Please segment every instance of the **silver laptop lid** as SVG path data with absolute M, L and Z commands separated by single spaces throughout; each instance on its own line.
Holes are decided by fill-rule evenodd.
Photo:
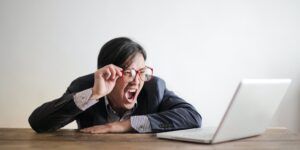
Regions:
M 246 79 L 241 81 L 228 107 L 218 128 L 213 138 L 212 143 L 216 143 L 224 141 L 233 140 L 261 134 L 269 124 L 273 116 L 285 94 L 291 82 L 291 79 Z

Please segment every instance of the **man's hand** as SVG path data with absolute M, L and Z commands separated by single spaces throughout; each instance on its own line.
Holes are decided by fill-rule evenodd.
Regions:
M 98 69 L 94 74 L 94 83 L 92 91 L 92 95 L 90 99 L 98 99 L 110 93 L 113 89 L 116 83 L 116 80 L 120 77 L 122 76 L 122 68 L 119 67 L 112 64 L 111 64 Z
M 98 125 L 91 127 L 85 128 L 80 130 L 80 132 L 96 134 L 105 133 L 123 133 L 133 131 L 133 128 L 131 126 L 130 120 L 126 120 L 122 121 L 118 121 L 110 123 L 103 125 Z

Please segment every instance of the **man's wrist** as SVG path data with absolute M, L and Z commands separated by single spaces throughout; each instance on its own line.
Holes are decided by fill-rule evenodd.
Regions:
M 104 96 L 106 95 L 97 94 L 99 93 L 95 92 L 94 88 L 92 88 L 92 92 L 90 98 L 92 100 L 97 100 L 103 97 Z
M 128 120 L 118 121 L 106 124 L 105 126 L 108 128 L 108 132 L 113 133 L 117 132 L 122 133 L 133 131 L 133 127 L 132 129 L 131 124 L 129 118 Z
M 133 131 L 133 129 L 131 125 L 130 119 L 126 119 L 128 120 L 121 121 L 123 128 L 124 126 L 124 131 L 127 132 Z
M 90 98 L 88 99 L 93 100 L 97 100 L 101 98 L 101 96 L 95 94 L 91 94 Z

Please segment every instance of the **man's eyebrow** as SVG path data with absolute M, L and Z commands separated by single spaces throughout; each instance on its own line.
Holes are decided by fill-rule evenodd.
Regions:
M 130 64 L 129 66 L 129 64 L 126 64 L 121 67 L 125 70 L 128 69 L 129 69 Z
M 127 67 L 123 69 L 125 70 L 132 69 L 136 70 L 135 68 L 131 67 Z M 139 69 L 136 69 L 139 70 L 144 69 L 148 66 L 145 66 Z

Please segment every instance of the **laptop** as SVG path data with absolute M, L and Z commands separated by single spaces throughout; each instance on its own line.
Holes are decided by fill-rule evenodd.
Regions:
M 240 82 L 220 123 L 217 127 L 212 127 L 196 128 L 183 130 L 173 131 L 158 133 L 155 135 L 159 138 L 177 140 L 193 142 L 210 144 L 236 140 L 240 139 L 259 135 L 263 133 L 270 122 L 273 116 L 280 104 L 291 82 L 291 79 L 245 79 Z

